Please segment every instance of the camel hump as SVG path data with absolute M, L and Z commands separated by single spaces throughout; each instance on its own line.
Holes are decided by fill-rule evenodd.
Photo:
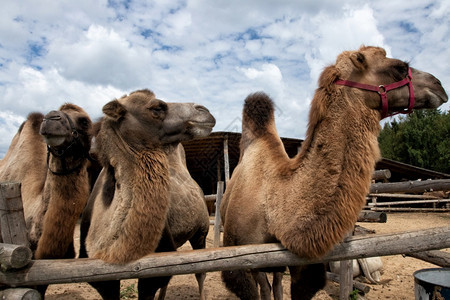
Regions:
M 42 113 L 38 112 L 32 112 L 27 116 L 27 120 L 20 126 L 19 131 L 20 132 L 22 131 L 23 127 L 27 121 L 29 122 L 33 131 L 34 132 L 38 133 L 42 122 L 44 118 L 44 116 Z
M 270 97 L 266 94 L 262 92 L 258 92 L 249 95 L 245 101 L 243 112 L 243 125 L 252 131 L 254 135 L 259 136 L 267 131 L 267 127 L 271 124 L 274 118 L 274 106 L 273 102 Z

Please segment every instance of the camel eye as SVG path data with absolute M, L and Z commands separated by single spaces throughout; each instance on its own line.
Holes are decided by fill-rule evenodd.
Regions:
M 79 124 L 83 127 L 88 127 L 89 123 L 88 119 L 83 117 L 84 118 L 80 118 L 79 120 Z
M 408 64 L 404 63 L 403 64 L 397 65 L 394 67 L 397 72 L 399 73 L 400 77 L 406 77 L 408 75 L 408 71 L 409 67 Z
M 153 114 L 158 115 L 159 115 L 167 111 L 167 104 L 163 102 L 161 102 L 150 106 L 149 109 Z

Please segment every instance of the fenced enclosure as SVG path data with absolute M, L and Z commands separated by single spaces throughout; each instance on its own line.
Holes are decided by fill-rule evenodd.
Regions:
M 20 183 L 2 183 L 1 188 L 0 206 L 2 227 L 2 233 L 6 243 L 0 244 L 0 261 L 3 270 L 0 274 L 0 283 L 4 287 L 19 288 L 3 290 L 3 293 L 20 295 L 18 299 L 32 295 L 40 296 L 29 289 L 23 288 L 31 286 L 64 283 L 86 282 L 175 275 L 247 268 L 256 268 L 293 265 L 301 265 L 320 262 L 341 261 L 377 256 L 401 254 L 409 255 L 444 266 L 448 265 L 450 261 L 448 253 L 440 251 L 431 251 L 450 247 L 450 226 L 417 231 L 389 234 L 350 237 L 336 247 L 327 255 L 319 260 L 306 260 L 291 253 L 279 244 L 268 244 L 215 248 L 165 253 L 154 253 L 131 263 L 120 265 L 108 264 L 96 259 L 75 259 L 31 260 L 31 251 L 28 247 L 28 241 L 23 239 L 24 226 L 23 213 L 21 208 Z M 353 283 L 351 279 L 346 283 L 342 282 L 345 272 L 341 277 L 341 288 L 347 292 L 352 290 Z

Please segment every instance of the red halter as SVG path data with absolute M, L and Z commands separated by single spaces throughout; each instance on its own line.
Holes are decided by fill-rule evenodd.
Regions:
M 395 115 L 400 113 L 404 114 L 408 114 L 412 112 L 415 103 L 414 92 L 411 80 L 412 80 L 411 70 L 409 67 L 408 72 L 408 76 L 404 79 L 400 81 L 391 84 L 375 86 L 346 80 L 339 80 L 335 81 L 335 84 L 347 86 L 377 92 L 380 94 L 382 105 L 382 112 L 381 117 L 382 119 L 386 117 Z M 388 114 L 388 109 L 387 92 L 394 89 L 401 87 L 408 84 L 410 97 L 409 101 L 409 105 L 407 109 L 403 109 L 395 112 L 391 114 Z

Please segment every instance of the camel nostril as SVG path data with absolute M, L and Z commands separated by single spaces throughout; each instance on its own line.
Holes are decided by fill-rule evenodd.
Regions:
M 46 118 L 45 119 L 45 120 L 49 120 L 56 121 L 61 120 L 61 116 L 51 116 Z
M 204 105 L 194 104 L 194 108 L 197 110 L 202 111 L 200 112 L 205 112 L 209 113 L 209 111 L 206 107 L 202 106 Z

